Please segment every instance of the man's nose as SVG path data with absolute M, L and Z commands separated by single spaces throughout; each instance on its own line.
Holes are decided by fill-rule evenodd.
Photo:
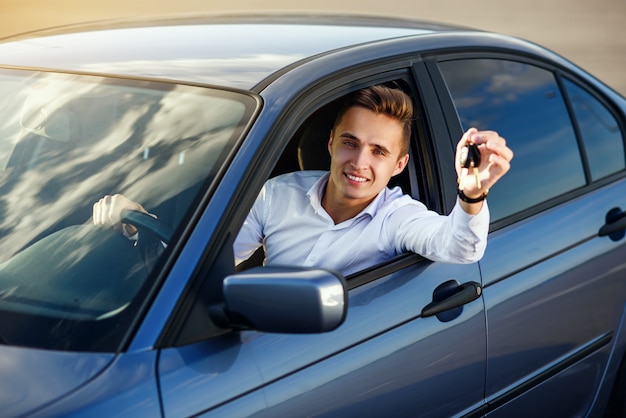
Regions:
M 352 165 L 355 169 L 359 169 L 360 170 L 365 169 L 369 167 L 369 155 L 366 151 L 365 149 L 360 149 L 354 153 L 352 160 Z

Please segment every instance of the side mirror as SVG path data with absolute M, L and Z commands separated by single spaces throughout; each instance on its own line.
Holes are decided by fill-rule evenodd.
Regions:
M 242 329 L 253 329 L 265 332 L 286 333 L 319 333 L 333 330 L 343 323 L 347 309 L 347 296 L 345 280 L 340 274 L 320 269 L 291 268 L 287 267 L 257 267 L 225 278 L 223 285 L 224 305 L 220 310 L 221 322 L 225 322 L 230 327 Z M 212 312 L 214 317 L 216 312 L 214 306 Z

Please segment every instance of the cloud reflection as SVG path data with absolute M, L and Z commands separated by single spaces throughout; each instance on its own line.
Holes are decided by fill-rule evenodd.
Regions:
M 220 85 L 227 85 L 232 87 L 248 89 L 280 68 L 284 67 L 305 57 L 303 54 L 292 54 L 288 55 L 274 54 L 253 54 L 234 58 L 212 59 L 183 59 L 161 60 L 143 60 L 99 62 L 80 66 L 80 70 L 103 73 L 120 74 L 132 74 L 150 77 L 185 80 L 198 83 Z
M 9 77 L 0 80 L 0 85 L 17 93 L 4 101 L 2 118 L 4 129 L 14 131 L 0 145 L 6 160 L 5 168 L 0 184 L 0 230 L 5 238 L 0 241 L 0 253 L 6 258 L 51 229 L 69 224 L 88 221 L 92 204 L 104 194 L 123 192 L 146 205 L 157 206 L 202 180 L 213 171 L 220 155 L 231 139 L 233 132 L 242 122 L 245 106 L 237 101 L 190 92 L 181 87 L 171 87 L 170 91 L 154 90 L 115 85 L 107 82 L 83 82 L 71 77 L 50 76 L 38 77 L 34 83 L 32 78 L 17 79 Z M 51 136 L 49 128 L 62 116 L 68 121 Z M 39 109 L 45 109 L 45 115 L 35 119 L 20 117 L 26 114 L 44 115 Z

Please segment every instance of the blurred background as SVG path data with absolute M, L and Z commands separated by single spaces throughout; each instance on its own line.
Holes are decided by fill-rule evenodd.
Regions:
M 329 13 L 334 12 L 403 17 L 457 24 L 517 36 L 545 46 L 569 59 L 599 78 L 622 94 L 626 96 L 626 38 L 623 27 L 626 16 L 626 0 L 602 0 L 592 1 L 570 0 L 316 0 L 308 2 L 289 0 L 229 0 L 225 2 L 206 0 L 106 0 L 102 1 L 84 0 L 0 0 L 0 39 L 11 35 L 44 28 L 96 20 L 181 14 L 244 12 L 296 12 Z

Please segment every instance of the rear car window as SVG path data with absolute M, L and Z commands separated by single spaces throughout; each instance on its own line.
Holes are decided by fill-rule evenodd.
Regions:
M 459 59 L 439 63 L 440 70 L 446 82 L 464 131 L 471 127 L 494 130 L 507 140 L 507 145 L 515 152 L 515 163 L 489 195 L 489 204 L 493 221 L 497 221 L 580 187 L 586 184 L 585 172 L 574 128 L 563 96 L 553 73 L 542 68 L 524 63 L 498 59 Z
M 590 93 L 570 80 L 564 79 L 564 83 L 583 142 L 586 155 L 590 168 L 591 180 L 595 181 L 625 169 L 626 163 L 624 148 L 624 138 L 618 122 L 612 112 Z

